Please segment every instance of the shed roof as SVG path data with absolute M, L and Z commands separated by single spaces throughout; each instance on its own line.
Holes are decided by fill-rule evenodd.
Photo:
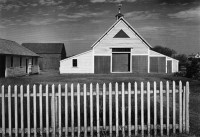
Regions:
M 61 54 L 63 47 L 65 50 L 64 43 L 24 43 L 21 45 L 29 49 L 38 54 Z
M 14 41 L 4 39 L 0 39 L 0 54 L 13 55 L 28 56 L 40 56 L 30 50 L 22 46 L 16 42 Z

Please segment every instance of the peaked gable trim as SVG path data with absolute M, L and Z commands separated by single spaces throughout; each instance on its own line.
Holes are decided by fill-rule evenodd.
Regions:
M 110 32 L 113 27 L 120 21 L 122 20 L 133 32 L 137 35 L 140 40 L 142 40 L 142 43 L 143 41 L 145 45 L 151 49 L 152 49 L 151 45 L 135 30 L 122 16 L 121 18 L 116 21 L 102 36 L 90 47 L 93 48 L 94 48 L 100 40 L 104 38 L 106 34 Z

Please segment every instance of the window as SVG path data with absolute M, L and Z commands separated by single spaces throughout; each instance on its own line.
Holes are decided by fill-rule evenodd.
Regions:
M 77 59 L 73 59 L 72 62 L 73 67 L 77 67 Z
M 22 57 L 20 57 L 20 68 L 22 65 Z
M 13 67 L 13 56 L 11 56 L 11 67 Z
M 132 50 L 129 48 L 112 48 L 112 52 L 130 52 Z

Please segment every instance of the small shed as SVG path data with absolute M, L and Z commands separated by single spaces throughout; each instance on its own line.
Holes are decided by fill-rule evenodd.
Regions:
M 22 76 L 28 74 L 39 73 L 39 68 L 38 61 L 39 55 L 38 55 L 30 50 L 13 41 L 4 39 L 0 39 L 0 77 L 7 77 Z
M 67 73 L 93 73 L 97 74 L 116 73 L 172 73 L 178 71 L 178 60 L 172 58 L 156 52 L 152 50 L 152 47 L 137 31 L 126 21 L 121 13 L 116 15 L 117 21 L 91 46 L 91 50 L 71 57 L 60 61 L 60 74 Z
M 64 43 L 23 43 L 22 45 L 25 47 L 38 54 L 41 58 L 39 58 L 39 65 L 41 70 L 58 70 L 59 68 L 59 64 L 60 60 L 65 59 L 66 57 L 66 52 Z

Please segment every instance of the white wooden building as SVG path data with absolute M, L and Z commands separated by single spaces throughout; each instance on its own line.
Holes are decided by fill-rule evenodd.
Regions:
M 103 74 L 108 73 L 173 73 L 178 71 L 178 65 L 179 61 L 170 57 L 164 55 L 153 51 L 151 46 L 132 26 L 126 21 L 121 13 L 116 15 L 117 21 L 91 46 L 91 50 L 65 59 L 60 61 L 60 74 L 67 73 L 95 73 L 99 74 L 99 73 Z

